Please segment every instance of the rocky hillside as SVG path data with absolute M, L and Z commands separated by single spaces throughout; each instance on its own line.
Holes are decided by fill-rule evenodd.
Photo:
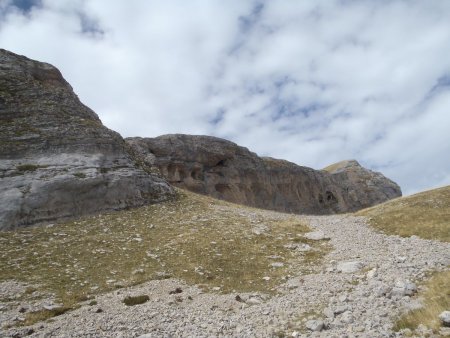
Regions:
M 141 205 L 147 202 L 163 201 L 173 194 L 172 188 L 162 179 L 137 168 L 125 149 L 125 144 L 120 135 L 104 127 L 96 114 L 81 103 L 71 87 L 55 67 L 0 49 L 0 229 L 9 229 L 62 218 L 83 215 L 105 210 L 118 209 Z
M 209 136 L 165 135 L 154 138 L 127 138 L 127 142 L 144 165 L 157 166 L 166 179 L 173 185 L 224 200 L 256 207 L 295 213 L 320 214 L 354 211 L 377 204 L 402 195 L 399 186 L 379 173 L 373 172 L 360 166 L 356 161 L 345 161 L 329 167 L 324 170 L 316 170 L 285 161 L 271 158 L 261 158 L 247 149 L 229 141 Z
M 49 227 L 36 227 L 0 233 L 0 337 L 235 337 L 448 337 L 450 329 L 440 322 L 440 314 L 449 309 L 450 243 L 422 239 L 417 236 L 403 238 L 397 235 L 385 235 L 369 226 L 365 218 L 351 215 L 307 216 L 281 213 L 242 206 L 181 190 L 176 199 L 157 204 L 89 217 Z M 433 271 L 432 279 L 423 284 Z M 415 318 L 402 318 L 412 313 Z

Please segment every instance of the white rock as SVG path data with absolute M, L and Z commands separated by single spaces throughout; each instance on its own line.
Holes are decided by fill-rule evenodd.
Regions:
M 245 302 L 249 305 L 254 305 L 261 304 L 261 300 L 260 299 L 255 297 L 252 297 L 250 298 Z
M 354 329 L 355 332 L 364 332 L 365 330 L 366 329 L 362 326 L 356 326 Z
M 349 324 L 353 323 L 354 319 L 352 313 L 350 311 L 346 311 L 341 315 L 340 320 L 343 322 Z
M 310 245 L 306 244 L 301 244 L 303 245 L 297 246 L 297 250 L 301 252 L 307 252 L 312 250 L 312 247 Z
M 306 328 L 312 331 L 322 331 L 324 327 L 324 322 L 321 320 L 308 320 L 305 324 Z
M 413 299 L 415 300 L 411 300 L 408 304 L 405 305 L 405 309 L 408 311 L 418 310 L 419 309 L 423 308 L 423 305 L 420 299 Z
M 433 332 L 434 331 L 423 324 L 419 324 L 416 330 L 414 331 L 424 337 L 427 336 L 431 335 Z
M 398 256 L 400 257 L 397 257 L 397 262 L 400 263 L 404 263 L 407 259 L 407 257 L 402 256 Z
M 450 311 L 442 311 L 444 312 L 440 313 L 439 318 L 443 326 L 448 327 L 450 327 Z
M 450 327 L 441 327 L 439 331 L 439 334 L 443 337 L 450 337 Z
M 347 302 L 349 300 L 347 295 L 345 293 L 344 295 L 340 295 L 338 298 L 340 302 Z
M 341 262 L 337 264 L 337 270 L 343 273 L 353 273 L 358 271 L 364 267 L 364 265 L 362 262 L 358 261 L 348 261 L 346 262 Z
M 324 240 L 329 239 L 331 238 L 327 236 L 321 231 L 315 231 L 304 234 L 304 237 L 311 240 Z
M 392 290 L 392 295 L 397 296 L 403 297 L 404 296 L 410 296 L 417 292 L 417 288 L 416 285 L 408 280 L 398 280 L 395 284 Z
M 62 306 L 60 305 L 45 305 L 42 307 L 46 310 L 51 311 L 60 307 Z
M 378 275 L 377 269 L 375 268 L 371 269 L 369 272 L 368 270 L 367 276 L 366 274 L 367 279 L 372 279 Z
M 348 306 L 344 305 L 340 306 L 339 306 L 334 309 L 334 314 L 337 315 L 341 314 L 348 310 Z
M 280 262 L 275 262 L 271 264 L 271 267 L 278 268 L 283 267 L 284 265 L 284 263 Z
M 330 308 L 326 308 L 323 312 L 324 315 L 329 318 L 333 319 L 334 317 L 335 312 L 331 309 Z

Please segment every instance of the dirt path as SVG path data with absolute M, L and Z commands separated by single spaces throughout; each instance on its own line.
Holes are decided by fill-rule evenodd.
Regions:
M 33 337 L 140 337 L 175 337 L 180 336 L 199 337 L 222 336 L 251 337 L 285 336 L 312 337 L 393 337 L 393 320 L 400 312 L 418 305 L 418 299 L 409 295 L 415 291 L 415 285 L 408 282 L 420 280 L 427 271 L 448 268 L 450 261 L 450 244 L 415 238 L 403 238 L 376 233 L 367 226 L 363 218 L 348 216 L 298 217 L 303 220 L 307 220 L 313 230 L 318 231 L 330 239 L 333 249 L 325 259 L 325 264 L 309 275 L 288 277 L 285 283 L 279 287 L 279 295 L 271 297 L 259 294 L 235 294 L 224 295 L 207 293 L 177 280 L 152 281 L 132 288 L 123 289 L 97 297 L 97 305 L 84 305 L 78 309 L 54 318 L 51 322 L 37 324 L 32 327 L 33 333 L 27 328 L 15 328 L 0 332 L 0 336 L 20 336 L 28 333 Z M 150 301 L 137 306 L 125 306 L 122 301 L 126 295 L 150 295 Z M 321 331 L 312 331 L 305 328 L 306 323 L 311 327 L 325 325 Z M 168 294 L 177 288 L 181 288 L 182 293 Z

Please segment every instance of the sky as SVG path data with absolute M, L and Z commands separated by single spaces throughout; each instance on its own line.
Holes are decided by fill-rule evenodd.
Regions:
M 381 172 L 398 183 L 406 194 L 450 184 L 450 1 L 444 0 L 362 0 L 358 1 L 346 0 L 270 0 L 264 1 L 224 0 L 0 0 L 0 47 L 57 66 L 83 102 L 97 113 L 105 125 L 125 136 L 153 137 L 171 133 L 212 135 L 233 141 L 261 155 L 284 159 L 317 169 L 345 159 L 355 159 L 368 168 Z

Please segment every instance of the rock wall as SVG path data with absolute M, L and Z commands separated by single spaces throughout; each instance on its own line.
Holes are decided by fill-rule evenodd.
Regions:
M 317 170 L 297 165 L 288 161 L 259 157 L 247 149 L 229 141 L 209 136 L 165 135 L 154 138 L 127 138 L 127 142 L 143 163 L 158 167 L 163 175 L 173 185 L 217 198 L 241 204 L 286 212 L 312 214 L 325 214 L 354 211 L 377 204 L 402 195 L 399 186 L 379 173 L 373 172 L 360 166 L 357 161 L 345 161 L 329 167 L 325 170 Z
M 96 114 L 81 103 L 70 86 L 55 67 L 0 49 L 0 229 L 4 230 L 107 210 L 115 210 L 165 200 L 174 194 L 173 188 L 162 178 L 138 168 L 126 150 L 126 144 L 119 134 L 104 127 Z

